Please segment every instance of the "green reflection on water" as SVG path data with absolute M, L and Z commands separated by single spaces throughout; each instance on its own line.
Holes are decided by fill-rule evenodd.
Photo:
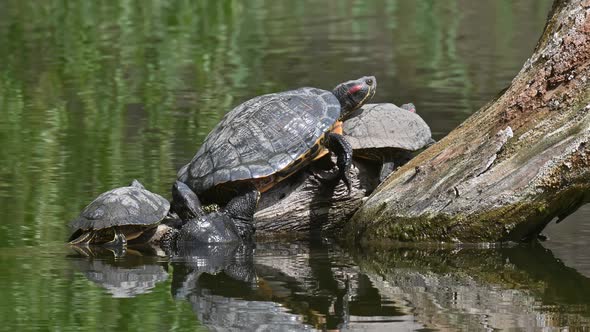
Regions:
M 2 271 L 0 293 L 0 312 L 2 316 L 2 329 L 8 327 L 12 330 L 23 331 L 29 330 L 74 331 L 120 331 L 143 330 L 149 331 L 162 330 L 199 330 L 199 324 L 187 303 L 174 301 L 170 294 L 170 280 L 165 279 L 148 292 L 137 296 L 139 300 L 131 298 L 113 298 L 109 291 L 102 288 L 87 279 L 73 267 L 74 262 L 64 257 L 71 254 L 60 242 L 33 248 L 7 249 L 0 252 L 0 271 Z M 156 264 L 147 258 L 142 264 Z

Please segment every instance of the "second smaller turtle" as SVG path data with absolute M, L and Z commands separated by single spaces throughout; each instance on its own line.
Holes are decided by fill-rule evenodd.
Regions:
M 166 199 L 159 195 L 146 190 L 139 181 L 134 180 L 130 186 L 115 188 L 100 195 L 85 208 L 78 217 L 71 222 L 70 226 L 73 231 L 68 242 L 75 245 L 86 245 L 95 244 L 99 245 L 122 246 L 126 245 L 127 241 L 140 237 L 147 231 L 155 228 L 168 215 L 170 204 Z
M 372 160 L 381 162 L 380 181 L 384 180 L 393 170 L 408 161 L 412 156 L 412 152 L 422 149 L 434 143 L 429 126 L 416 112 L 413 104 L 405 104 L 401 107 L 388 103 L 368 104 L 354 112 L 343 124 L 343 134 L 354 150 L 353 157 L 358 158 Z

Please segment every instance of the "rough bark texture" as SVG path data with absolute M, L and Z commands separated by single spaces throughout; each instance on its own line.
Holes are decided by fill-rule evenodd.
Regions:
M 588 143 L 590 136 L 590 1 L 571 0 L 567 1 L 556 0 L 550 15 L 544 32 L 533 54 L 505 92 L 495 100 L 482 108 L 447 136 L 391 175 L 371 196 L 347 224 L 343 232 L 349 240 L 372 241 L 384 240 L 472 242 L 514 240 L 521 240 L 539 233 L 554 217 L 563 218 L 587 201 L 590 187 L 590 159 Z

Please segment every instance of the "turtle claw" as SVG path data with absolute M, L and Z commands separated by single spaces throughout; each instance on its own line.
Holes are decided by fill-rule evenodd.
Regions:
M 127 245 L 127 241 L 125 235 L 115 228 L 113 240 L 110 241 L 104 244 L 104 246 L 111 247 L 124 247 Z
M 326 172 L 321 172 L 324 174 L 313 172 L 312 175 L 315 180 L 321 184 L 329 185 L 334 187 L 338 185 L 339 180 L 342 179 L 347 189 L 347 195 L 349 195 L 352 191 L 351 181 L 349 173 L 345 173 L 344 176 L 341 176 L 340 172 L 328 171 Z

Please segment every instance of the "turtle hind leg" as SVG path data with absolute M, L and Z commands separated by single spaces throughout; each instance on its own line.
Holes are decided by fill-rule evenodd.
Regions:
M 224 211 L 234 222 L 239 234 L 238 235 L 244 240 L 251 241 L 255 231 L 254 222 L 254 214 L 256 211 L 261 192 L 253 186 L 249 186 L 241 191 L 240 195 L 235 197 L 226 204 Z
M 326 147 L 332 152 L 336 154 L 337 158 L 337 162 L 338 172 L 334 180 L 338 180 L 342 179 L 347 188 L 349 194 L 351 191 L 351 184 L 350 171 L 352 164 L 352 146 L 346 140 L 342 135 L 335 133 L 331 132 L 326 134 Z
M 114 227 L 113 231 L 114 231 L 113 239 L 111 241 L 104 243 L 104 246 L 111 247 L 125 247 L 127 243 L 126 237 L 123 233 L 119 231 L 117 227 Z
M 404 165 L 411 160 L 414 156 L 413 152 L 405 150 L 395 150 L 388 153 L 384 153 L 382 157 L 382 165 L 379 178 L 380 183 L 384 181 L 387 177 L 390 174 L 398 168 Z

